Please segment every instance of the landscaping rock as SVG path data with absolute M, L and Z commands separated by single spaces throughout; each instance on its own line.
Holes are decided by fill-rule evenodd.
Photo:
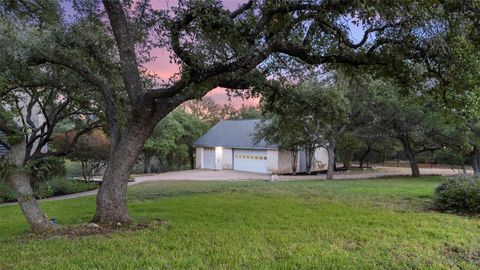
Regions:
M 98 224 L 94 223 L 89 223 L 87 226 L 87 227 L 92 228 L 100 228 L 100 226 Z

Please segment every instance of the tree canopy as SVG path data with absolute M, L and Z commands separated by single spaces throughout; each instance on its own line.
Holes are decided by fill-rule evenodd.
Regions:
M 145 166 L 149 166 L 150 158 L 154 156 L 158 157 L 163 167 L 167 169 L 172 169 L 179 170 L 186 167 L 192 168 L 194 161 L 194 147 L 192 143 L 207 131 L 208 127 L 208 123 L 199 118 L 180 109 L 175 110 L 157 124 L 152 135 L 146 142 L 144 148 L 144 152 Z
M 297 85 L 288 85 L 284 87 L 283 91 L 265 97 L 264 104 L 267 116 L 271 116 L 272 119 L 264 121 L 264 125 L 260 127 L 257 138 L 264 138 L 281 146 L 292 151 L 297 151 L 303 148 L 307 153 L 307 172 L 310 172 L 314 153 L 320 147 L 326 148 L 329 152 L 330 161 L 328 171 L 328 178 L 331 179 L 333 175 L 334 151 L 337 142 L 346 130 L 349 121 L 349 117 L 351 109 L 349 100 L 345 96 L 346 90 L 342 84 L 338 82 L 320 81 L 314 78 Z

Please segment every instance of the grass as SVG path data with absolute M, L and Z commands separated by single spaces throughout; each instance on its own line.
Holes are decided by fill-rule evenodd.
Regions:
M 478 269 L 480 265 L 480 222 L 478 218 L 439 213 L 428 210 L 434 187 L 440 183 L 440 177 L 424 177 L 419 179 L 397 178 L 374 180 L 357 180 L 278 182 L 158 182 L 131 186 L 129 192 L 129 211 L 136 221 L 162 219 L 166 224 L 148 229 L 72 239 L 61 237 L 45 240 L 18 241 L 28 228 L 16 206 L 0 207 L 0 269 L 238 269 Z M 87 223 L 94 211 L 94 197 L 41 203 L 49 216 L 58 218 L 65 225 Z

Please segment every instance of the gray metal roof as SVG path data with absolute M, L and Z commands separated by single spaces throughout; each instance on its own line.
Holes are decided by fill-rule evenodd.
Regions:
M 271 145 L 263 140 L 258 144 L 254 144 L 254 135 L 257 125 L 261 121 L 258 119 L 251 119 L 247 120 L 225 120 L 218 123 L 214 126 L 205 134 L 195 142 L 195 146 L 200 146 L 213 147 L 218 146 L 230 148 L 262 149 L 278 149 L 277 145 Z

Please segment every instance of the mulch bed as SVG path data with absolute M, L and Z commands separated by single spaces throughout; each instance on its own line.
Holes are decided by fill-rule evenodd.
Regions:
M 151 228 L 158 227 L 166 224 L 166 222 L 159 220 L 150 220 L 152 221 L 131 224 L 127 225 L 103 225 L 93 226 L 89 224 L 76 225 L 70 226 L 58 226 L 58 228 L 39 234 L 30 232 L 18 239 L 19 242 L 27 242 L 31 240 L 45 240 L 63 237 L 70 239 L 76 239 L 84 237 L 99 235 L 109 235 L 114 233 L 123 232 L 129 232 L 141 230 Z

